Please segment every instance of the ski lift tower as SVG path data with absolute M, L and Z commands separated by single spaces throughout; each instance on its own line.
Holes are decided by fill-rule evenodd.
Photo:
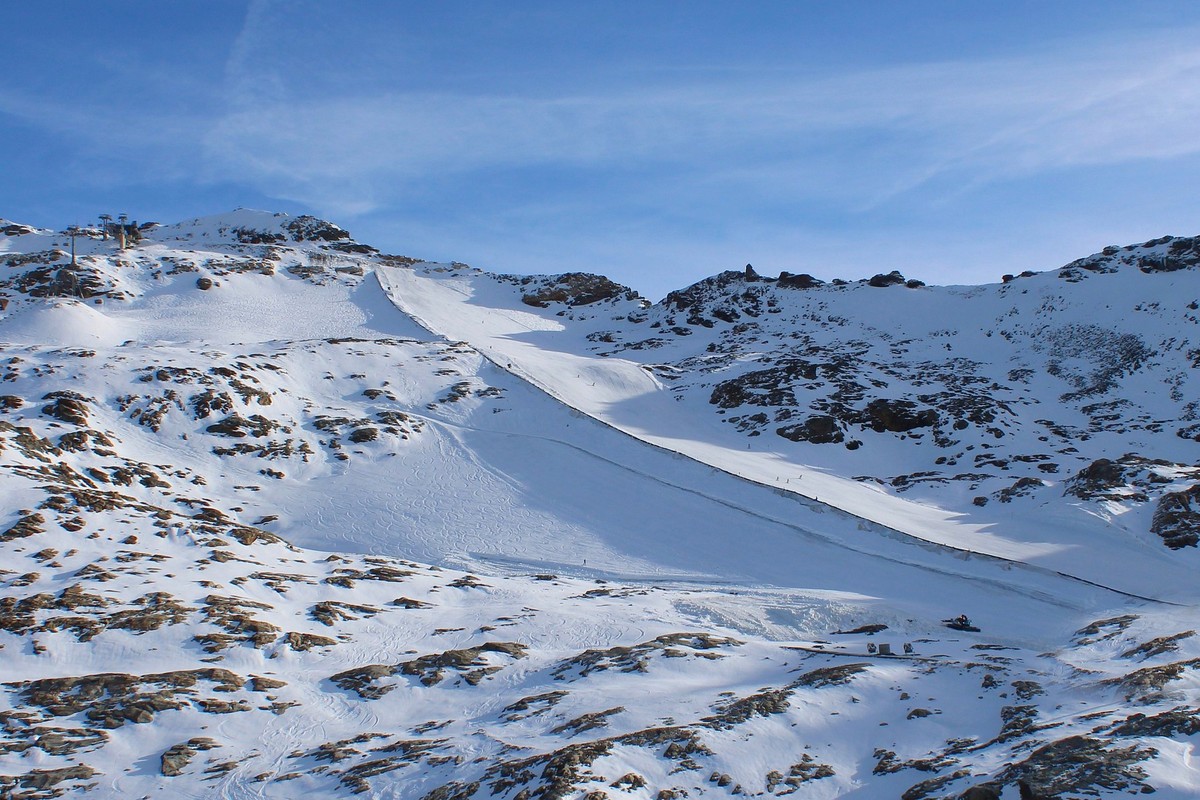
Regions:
M 74 295 L 82 299 L 83 295 L 78 272 L 78 266 L 76 258 L 76 237 L 83 233 L 79 226 L 73 224 L 67 228 L 65 232 L 71 239 L 71 264 L 59 269 L 55 277 L 56 289 L 64 296 Z
M 82 233 L 78 225 L 73 224 L 68 227 L 66 231 L 71 240 L 71 259 L 70 268 L 73 270 L 77 270 L 76 253 L 76 237 Z
M 118 244 L 118 249 L 123 251 L 126 247 L 126 226 L 128 218 L 127 214 L 122 213 L 118 215 L 119 226 L 117 230 Z
M 107 241 L 111 227 L 112 215 L 108 214 L 100 214 L 99 218 L 101 222 L 102 240 Z

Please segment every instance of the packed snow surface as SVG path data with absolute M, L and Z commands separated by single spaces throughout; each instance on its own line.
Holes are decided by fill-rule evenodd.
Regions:
M 293 797 L 303 794 L 432 800 L 770 795 L 949 798 L 986 781 L 1072 796 L 1150 791 L 1175 799 L 1200 792 L 1191 746 L 1200 727 L 1194 546 L 1169 547 L 1148 526 L 1154 503 L 1194 481 L 1195 442 L 1187 437 L 1195 274 L 1175 240 L 1106 255 L 1078 281 L 1047 273 L 992 287 L 910 287 L 885 281 L 801 290 L 731 272 L 654 307 L 594 276 L 515 278 L 381 254 L 321 219 L 244 211 L 132 232 L 125 249 L 100 228 L 78 238 L 72 271 L 64 234 L 6 222 L 1 244 L 0 497 L 0 797 Z M 927 385 L 970 375 L 961 392 L 934 393 Z M 812 409 L 829 419 L 789 438 Z M 1135 257 L 1161 271 L 1108 266 Z
M 1191 594 L 1190 567 L 1170 555 L 1123 536 L 1107 537 L 1099 547 L 1095 528 L 1064 519 L 1055 524 L 1000 525 L 993 521 L 976 521 L 971 514 L 907 500 L 804 462 L 804 453 L 790 454 L 778 441 L 761 443 L 697 420 L 696 407 L 705 405 L 668 390 L 641 361 L 592 354 L 584 337 L 544 333 L 565 327 L 518 308 L 520 297 L 484 276 L 461 270 L 448 273 L 439 269 L 380 269 L 379 278 L 396 304 L 430 329 L 451 339 L 469 341 L 485 356 L 567 404 L 635 437 L 749 480 L 815 500 L 915 538 L 974 554 L 981 554 L 1061 572 L 1137 595 L 1167 599 Z M 938 319 L 943 324 L 965 292 L 944 289 Z M 1145 570 L 1131 569 L 1131 558 L 1137 558 Z

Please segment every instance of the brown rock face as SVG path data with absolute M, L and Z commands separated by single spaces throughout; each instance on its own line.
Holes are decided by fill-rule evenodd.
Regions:
M 1172 549 L 1197 546 L 1200 541 L 1200 484 L 1196 484 L 1184 491 L 1164 494 L 1160 499 L 1152 519 L 1151 531 L 1163 538 L 1165 544 Z

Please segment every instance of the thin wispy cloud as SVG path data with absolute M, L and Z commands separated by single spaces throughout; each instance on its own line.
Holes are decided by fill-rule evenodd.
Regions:
M 1101 58 L 1082 64 L 1074 60 L 1066 64 L 985 64 L 966 68 L 967 80 L 992 78 L 971 104 L 967 87 L 955 87 L 951 97 L 963 100 L 926 120 L 930 127 L 943 123 L 952 134 L 942 139 L 950 146 L 945 155 L 927 164 L 875 199 L 877 203 L 920 185 L 944 173 L 974 171 L 973 184 L 1050 169 L 1119 163 L 1132 160 L 1170 158 L 1200 152 L 1200 139 L 1193 134 L 1200 129 L 1200 49 L 1164 56 L 1161 48 L 1147 43 L 1143 49 L 1126 50 L 1122 59 Z M 1008 80 L 994 80 L 997 73 Z
M 949 173 L 975 184 L 1038 171 L 1150 158 L 1166 158 L 1200 152 L 1200 50 L 1183 43 L 1196 38 L 1193 31 L 1175 31 L 1165 45 L 1161 38 L 1125 43 L 1118 50 L 1091 42 L 1017 59 L 913 65 L 826 78 L 773 78 L 764 84 L 734 77 L 569 96 L 485 96 L 468 94 L 388 92 L 337 98 L 307 97 L 293 87 L 288 97 L 239 106 L 220 118 L 203 139 L 209 168 L 258 182 L 263 189 L 345 207 L 351 195 L 360 209 L 383 201 L 432 176 L 483 170 L 566 165 L 590 170 L 626 166 L 684 168 L 702 179 L 708 173 L 832 158 L 847 187 L 858 187 L 853 203 L 870 207 Z M 873 135 L 879 156 L 901 145 L 908 157 L 881 165 L 867 153 L 831 153 L 827 136 Z M 855 174 L 861 165 L 873 171 L 869 183 Z M 241 72 L 239 84 L 254 79 Z
M 198 154 L 209 179 L 249 181 L 266 193 L 345 209 L 368 210 L 432 177 L 483 170 L 559 166 L 601 170 L 632 165 L 693 173 L 697 183 L 709 180 L 714 172 L 730 180 L 762 179 L 812 162 L 817 174 L 840 179 L 824 186 L 791 187 L 794 192 L 853 193 L 845 203 L 870 208 L 949 173 L 972 185 L 1039 171 L 1152 158 L 1171 158 L 1200 151 L 1200 52 L 1198 31 L 1184 30 L 1134 41 L 1074 43 L 1024 58 L 908 65 L 835 76 L 745 78 L 671 73 L 658 85 L 552 97 L 391 91 L 336 97 L 306 94 L 302 52 L 288 56 L 270 41 L 272 4 L 252 2 L 242 31 L 232 46 L 223 87 L 183 86 L 199 110 L 194 118 L 162 103 L 128 108 L 27 95 L 10 87 L 0 90 L 0 112 L 56 133 L 88 140 L 97 149 L 112 153 L 175 152 L 194 165 Z M 842 151 L 835 144 L 840 135 L 867 135 L 875 141 Z M 904 150 L 904 159 L 887 159 L 892 150 Z

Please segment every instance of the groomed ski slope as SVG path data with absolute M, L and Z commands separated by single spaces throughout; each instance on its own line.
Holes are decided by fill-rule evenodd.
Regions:
M 924 542 L 953 549 L 965 555 L 984 555 L 1060 573 L 1139 597 L 1168 600 L 1190 597 L 1193 582 L 1188 569 L 1163 548 L 1155 550 L 1135 542 L 1108 539 L 1102 548 L 1086 533 L 1072 542 L 1073 527 L 1047 518 L 1042 526 L 1011 525 L 1003 528 L 963 521 L 963 515 L 890 495 L 876 488 L 793 461 L 769 446 L 747 444 L 745 437 L 732 437 L 688 413 L 645 366 L 627 359 L 589 355 L 581 342 L 548 312 L 542 313 L 521 305 L 512 292 L 477 271 L 418 266 L 412 269 L 380 267 L 376 274 L 392 302 L 424 327 L 453 341 L 466 341 L 490 360 L 567 405 L 637 439 L 764 486 L 812 500 Z
M 305 397 L 354 417 L 362 388 L 384 381 L 424 431 L 398 452 L 364 445 L 350 463 L 326 459 L 288 467 L 289 481 L 268 481 L 252 492 L 238 487 L 262 484 L 257 465 L 204 456 L 209 485 L 280 518 L 272 528 L 296 545 L 325 551 L 393 555 L 492 574 L 540 572 L 718 590 L 722 597 L 694 605 L 705 618 L 725 618 L 729 591 L 756 595 L 728 624 L 785 638 L 812 627 L 852 626 L 864 609 L 900 628 L 917 619 L 915 633 L 946 616 L 965 612 L 995 635 L 1035 645 L 1071 632 L 1080 612 L 1123 605 L 1130 597 L 1055 574 L 1035 560 L 1052 548 L 1027 546 L 1002 560 L 989 559 L 983 546 L 942 551 L 893 524 L 878 528 L 862 515 L 837 513 L 834 490 L 843 488 L 907 510 L 918 521 L 930 512 L 855 484 L 787 464 L 777 457 L 686 438 L 686 420 L 675 420 L 656 379 L 631 362 L 547 350 L 540 352 L 502 335 L 488 338 L 473 330 L 447 338 L 472 340 L 443 365 L 459 376 L 503 390 L 489 405 L 445 404 L 430 410 L 425 399 L 443 391 L 405 360 L 428 358 L 418 340 L 429 339 L 427 315 L 453 321 L 461 306 L 436 300 L 437 292 L 456 285 L 417 278 L 414 271 L 371 265 L 375 272 L 356 283 L 317 285 L 280 275 L 231 275 L 226 289 L 198 292 L 185 281 L 161 283 L 134 276 L 136 296 L 126 304 L 95 307 L 68 300 L 24 309 L 6 319 L 5 337 L 13 343 L 95 348 L 115 360 L 145 352 L 166 363 L 192 364 L 198 352 L 288 352 L 290 377 L 273 389 L 276 410 Z M 647 414 L 676 425 L 675 438 L 613 424 L 606 412 L 633 399 L 647 403 Z M 343 353 L 322 345 L 329 339 L 399 337 L 414 342 L 399 354 Z M 551 331 L 557 323 L 515 308 L 480 309 L 481 325 Z M 171 461 L 176 445 L 136 428 L 146 462 Z M 773 477 L 791 472 L 822 488 L 813 502 Z M 144 244 L 144 255 L 156 259 L 178 252 L 168 240 Z M 117 396 L 123 386 L 78 386 L 96 396 Z M 999 604 L 979 591 L 984 585 L 1009 599 Z M 736 478 L 762 470 L 761 487 Z M 431 293 L 423 306 L 411 307 L 423 289 Z

